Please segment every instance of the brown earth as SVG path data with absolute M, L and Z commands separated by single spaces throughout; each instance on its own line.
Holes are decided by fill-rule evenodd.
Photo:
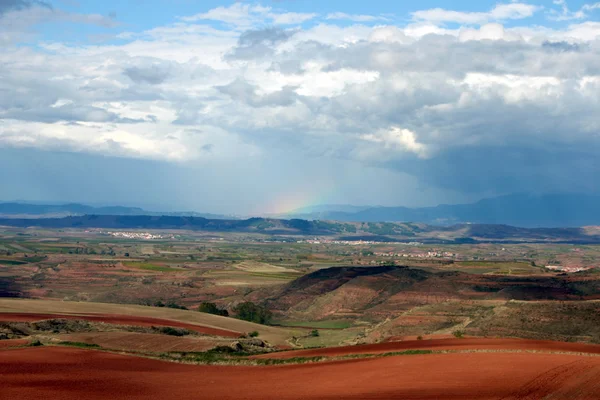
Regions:
M 125 332 L 92 332 L 88 333 L 61 334 L 56 337 L 62 341 L 78 342 L 97 345 L 106 349 L 126 351 L 137 351 L 158 353 L 165 352 L 200 352 L 209 350 L 221 344 L 226 344 L 232 341 L 222 342 L 217 339 L 204 337 L 178 337 L 143 333 Z
M 4 349 L 8 348 L 26 346 L 29 342 L 29 340 L 25 339 L 9 339 L 7 340 L 0 340 L 0 349 Z
M 576 400 L 600 398 L 600 357 L 552 354 L 467 353 L 405 356 L 299 365 L 262 367 L 200 366 L 178 364 L 95 351 L 68 348 L 45 347 L 2 351 L 0 355 L 0 377 L 1 397 L 8 399 L 53 399 L 57 400 L 104 399 L 219 399 L 223 400 L 278 399 L 430 399 L 539 399 L 547 397 Z
M 380 321 L 390 317 L 394 318 L 415 307 L 430 304 L 438 304 L 449 301 L 497 301 L 516 300 L 525 301 L 558 300 L 562 301 L 573 300 L 600 300 L 600 276 L 583 276 L 579 275 L 563 276 L 533 275 L 524 276 L 471 274 L 453 271 L 432 272 L 421 269 L 396 266 L 375 266 L 373 267 L 336 267 L 317 270 L 301 277 L 264 296 L 270 299 L 266 303 L 269 308 L 283 319 L 298 320 L 318 320 L 359 316 L 370 321 Z
M 83 320 L 94 322 L 100 322 L 112 324 L 149 327 L 154 326 L 166 326 L 183 328 L 200 333 L 209 335 L 238 338 L 242 333 L 233 331 L 185 323 L 172 320 L 144 317 L 124 315 L 98 314 L 91 315 L 87 314 L 78 315 L 68 314 L 45 314 L 23 313 L 0 313 L 0 321 L 13 322 L 33 322 L 42 320 L 62 318 L 62 319 Z
M 596 354 L 600 354 L 600 345 L 536 340 L 479 338 L 467 338 L 463 339 L 446 339 L 414 340 L 350 346 L 288 351 L 254 356 L 253 358 L 266 359 L 288 359 L 296 357 L 313 357 L 320 356 L 333 357 L 360 354 L 379 354 L 412 350 L 458 350 L 462 351 L 475 350 L 504 351 L 563 352 Z

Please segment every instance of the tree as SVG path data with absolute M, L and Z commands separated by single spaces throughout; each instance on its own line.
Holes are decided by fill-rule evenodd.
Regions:
M 220 309 L 215 303 L 207 302 L 203 302 L 199 305 L 198 310 L 200 312 L 202 312 L 216 315 L 225 316 L 227 317 L 229 315 L 227 310 L 225 309 Z
M 236 306 L 233 310 L 236 314 L 236 318 L 244 320 L 251 322 L 262 324 L 269 324 L 272 318 L 272 313 L 264 307 L 257 305 L 251 302 L 244 302 Z

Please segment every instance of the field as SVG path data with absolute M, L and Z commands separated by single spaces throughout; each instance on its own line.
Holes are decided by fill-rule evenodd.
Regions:
M 583 399 L 599 398 L 600 394 L 597 377 L 600 372 L 600 357 L 566 354 L 488 353 L 482 352 L 414 355 L 404 355 L 300 365 L 261 367 L 227 366 L 196 366 L 175 364 L 90 350 L 49 347 L 37 349 L 5 350 L 0 359 L 0 378 L 4 394 L 8 398 L 48 398 L 74 399 L 129 398 L 160 399 L 168 398 L 196 399 L 200 391 L 203 399 L 329 399 L 333 398 L 412 399 L 464 398 L 473 399 L 541 399 L 552 394 L 554 398 Z
M 152 231 L 152 240 L 113 236 L 102 230 L 0 228 L 0 383 L 7 394 L 21 398 L 41 398 L 51 393 L 57 398 L 95 398 L 94 382 L 105 381 L 115 398 L 193 398 L 201 387 L 205 398 L 315 398 L 468 398 L 472 399 L 505 398 L 596 398 L 599 393 L 600 353 L 600 246 L 540 243 L 451 244 L 344 242 L 334 238 L 313 240 L 291 236 L 226 232 Z M 199 306 L 208 304 L 227 317 L 198 311 Z M 244 318 L 240 313 L 242 303 L 258 308 Z

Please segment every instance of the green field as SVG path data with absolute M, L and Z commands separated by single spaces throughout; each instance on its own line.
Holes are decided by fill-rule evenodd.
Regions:
M 28 263 L 26 261 L 14 260 L 8 260 L 0 259 L 0 265 L 23 265 Z
M 328 321 L 284 321 L 276 323 L 276 325 L 291 327 L 302 327 L 320 329 L 344 329 L 348 328 L 352 326 L 352 322 L 345 320 L 332 320 Z
M 139 269 L 158 272 L 173 272 L 180 271 L 182 270 L 162 265 L 149 263 L 139 262 L 126 262 L 122 263 L 127 267 L 137 268 Z

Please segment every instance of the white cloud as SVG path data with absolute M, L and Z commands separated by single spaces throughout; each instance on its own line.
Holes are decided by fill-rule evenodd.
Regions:
M 280 25 L 297 25 L 315 18 L 319 14 L 313 13 L 302 13 L 289 12 L 285 13 L 280 14 L 274 13 L 268 15 L 273 19 L 273 23 Z
M 465 28 L 460 30 L 459 35 L 459 41 L 480 40 L 500 40 L 517 41 L 523 39 L 519 34 L 512 32 L 507 32 L 501 24 L 495 23 L 489 23 L 482 26 L 478 29 Z
M 266 7 L 259 5 L 254 5 L 237 2 L 228 7 L 221 6 L 204 13 L 200 13 L 190 16 L 186 16 L 179 18 L 183 21 L 188 22 L 194 22 L 206 20 L 219 21 L 240 28 L 249 28 L 253 26 L 270 22 L 274 24 L 283 25 L 297 25 L 317 17 L 317 13 L 276 12 L 270 7 Z
M 549 12 L 549 19 L 556 21 L 579 20 L 587 18 L 589 13 L 594 10 L 600 9 L 600 2 L 596 3 L 592 3 L 584 4 L 579 10 L 575 11 L 571 11 L 568 6 L 566 0 L 554 0 L 553 3 L 560 7 L 560 11 L 552 8 Z
M 366 15 L 356 14 L 349 14 L 341 12 L 334 12 L 336 13 L 331 13 L 326 16 L 326 20 L 344 20 L 356 22 L 364 22 L 385 21 L 389 21 L 389 18 L 381 16 Z
M 422 158 L 427 158 L 427 147 L 423 144 L 418 142 L 415 133 L 407 129 L 403 129 L 398 127 L 392 127 L 389 129 L 383 130 L 373 134 L 364 134 L 360 136 L 361 139 L 367 141 L 377 143 L 383 145 L 385 149 L 390 149 L 398 151 L 412 153 Z
M 412 13 L 413 19 L 417 21 L 425 21 L 436 24 L 451 22 L 455 23 L 471 25 L 482 24 L 492 21 L 502 21 L 516 19 L 523 19 L 533 16 L 535 12 L 539 10 L 540 7 L 528 4 L 515 2 L 506 4 L 497 4 L 493 9 L 488 12 L 464 12 L 448 10 L 440 8 L 419 11 Z

